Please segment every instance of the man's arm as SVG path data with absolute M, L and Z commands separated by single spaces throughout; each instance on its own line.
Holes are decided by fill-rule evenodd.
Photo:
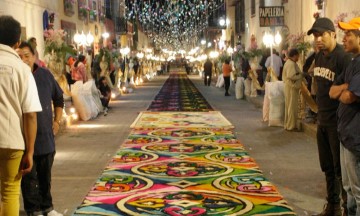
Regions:
M 339 101 L 343 103 L 344 104 L 350 104 L 354 102 L 359 100 L 359 98 L 354 94 L 350 91 L 346 89 L 347 90 L 344 90 L 341 94 L 339 98 Z
M 341 102 L 344 104 L 350 104 L 354 102 L 359 100 L 359 98 L 354 94 L 350 91 L 348 89 L 348 85 L 346 82 L 345 84 L 337 85 L 333 85 L 330 89 L 329 94 L 330 98 L 339 100 Z
M 64 104 L 63 92 L 57 81 L 56 81 L 52 75 L 51 76 L 51 81 L 53 82 L 52 97 L 52 101 L 54 109 L 54 118 L 52 126 L 54 136 L 55 134 L 56 136 L 58 132 L 59 132 L 61 120 L 62 119 Z
M 53 131 L 54 135 L 57 135 L 58 131 L 59 133 L 60 126 L 63 110 L 63 108 L 61 107 L 55 107 L 54 110 L 55 117 L 54 118 L 53 127 Z
M 330 98 L 338 100 L 343 92 L 344 91 L 348 89 L 348 84 L 346 83 L 339 85 L 332 85 L 330 89 L 329 94 Z
M 36 112 L 32 112 L 30 113 L 24 113 L 24 126 L 25 146 L 25 151 L 22 159 L 21 164 L 20 170 L 22 174 L 25 174 L 30 172 L 32 168 L 33 164 L 33 160 L 34 146 L 36 137 L 37 129 L 37 116 Z

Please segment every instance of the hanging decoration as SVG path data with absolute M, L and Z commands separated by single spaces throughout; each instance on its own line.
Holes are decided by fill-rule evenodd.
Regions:
M 126 7 L 127 11 L 126 16 L 127 20 L 134 20 L 138 21 L 145 34 L 154 41 L 156 47 L 176 50 L 183 49 L 189 49 L 197 43 L 203 31 L 208 25 L 208 19 L 212 12 L 224 5 L 224 0 L 126 0 Z

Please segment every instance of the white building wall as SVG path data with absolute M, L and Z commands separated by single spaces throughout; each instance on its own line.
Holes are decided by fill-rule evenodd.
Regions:
M 148 44 L 149 42 L 147 37 L 143 32 L 139 31 L 138 34 L 138 45 L 137 50 L 142 51 L 140 50 L 144 51 L 144 49 L 145 49 L 149 46 Z
M 24 39 L 27 39 L 31 37 L 37 38 L 38 46 L 38 51 L 40 56 L 43 56 L 44 44 L 42 39 L 43 37 L 43 17 L 42 15 L 45 9 L 49 11 L 56 11 L 59 5 L 57 0 L 0 0 L 1 9 L 0 10 L 0 15 L 8 15 L 12 16 L 21 23 L 21 26 L 26 28 L 26 35 L 21 37 Z M 55 28 L 59 27 L 55 22 Z
M 0 0 L 0 15 L 8 15 L 12 16 L 21 23 L 21 27 L 25 27 L 26 31 L 26 36 L 23 37 L 23 39 L 27 39 L 31 37 L 36 37 L 38 46 L 37 48 L 40 58 L 43 59 L 44 48 L 43 31 L 43 13 L 46 9 L 49 12 L 55 12 L 54 29 L 60 29 L 61 27 L 60 21 L 63 20 L 75 23 L 77 29 L 81 33 L 82 29 L 86 33 L 91 32 L 95 37 L 95 42 L 97 42 L 100 38 L 104 28 L 102 24 L 95 22 L 86 24 L 82 21 L 78 19 L 77 7 L 77 3 L 75 3 L 74 8 L 75 13 L 70 17 L 64 15 L 63 0 Z M 99 29 L 99 33 L 97 37 L 94 34 L 95 24 L 97 24 Z
M 288 0 L 288 2 L 284 4 L 285 12 L 285 24 L 288 28 L 290 34 L 298 34 L 303 32 L 307 32 L 311 27 L 314 21 L 313 14 L 318 11 L 319 11 L 313 0 Z M 354 11 L 358 12 L 360 17 L 360 0 L 325 0 L 324 7 L 321 12 L 322 16 L 326 16 L 332 20 L 335 20 L 337 16 L 341 13 L 348 13 L 347 21 L 349 20 L 354 16 L 352 12 Z M 262 38 L 265 31 L 269 31 L 271 28 L 261 28 L 259 24 L 259 0 L 256 0 L 256 15 L 252 18 L 250 13 L 251 7 L 249 0 L 245 0 L 245 12 L 246 28 L 245 32 L 243 36 L 243 41 L 245 44 L 245 48 L 249 48 L 250 37 L 253 33 L 256 36 L 259 48 L 262 46 Z M 281 0 L 265 0 L 265 6 L 281 6 Z M 312 41 L 313 37 L 311 35 L 305 37 L 305 40 Z M 281 30 L 281 27 L 274 27 L 275 31 Z M 338 42 L 342 43 L 341 42 L 341 33 L 338 37 Z

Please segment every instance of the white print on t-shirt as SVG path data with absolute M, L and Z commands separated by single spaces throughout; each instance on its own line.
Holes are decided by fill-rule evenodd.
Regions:
M 326 79 L 330 81 L 334 81 L 335 77 L 335 73 L 330 70 L 331 69 L 320 67 L 315 67 L 314 70 L 314 76 L 321 77 Z

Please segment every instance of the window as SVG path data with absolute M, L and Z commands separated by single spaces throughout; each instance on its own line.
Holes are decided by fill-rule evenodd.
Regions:
M 208 23 L 210 28 L 215 28 L 224 29 L 227 27 L 225 26 L 220 26 L 219 21 L 221 18 L 225 19 L 226 17 L 226 7 L 224 3 L 223 6 L 220 7 L 212 12 L 208 19 Z
M 245 32 L 245 8 L 244 1 L 240 1 L 236 3 L 235 12 L 235 32 L 236 34 L 240 34 L 244 32 Z
M 255 0 L 251 0 L 251 17 L 257 16 L 256 15 L 256 7 L 255 9 L 256 1 Z

